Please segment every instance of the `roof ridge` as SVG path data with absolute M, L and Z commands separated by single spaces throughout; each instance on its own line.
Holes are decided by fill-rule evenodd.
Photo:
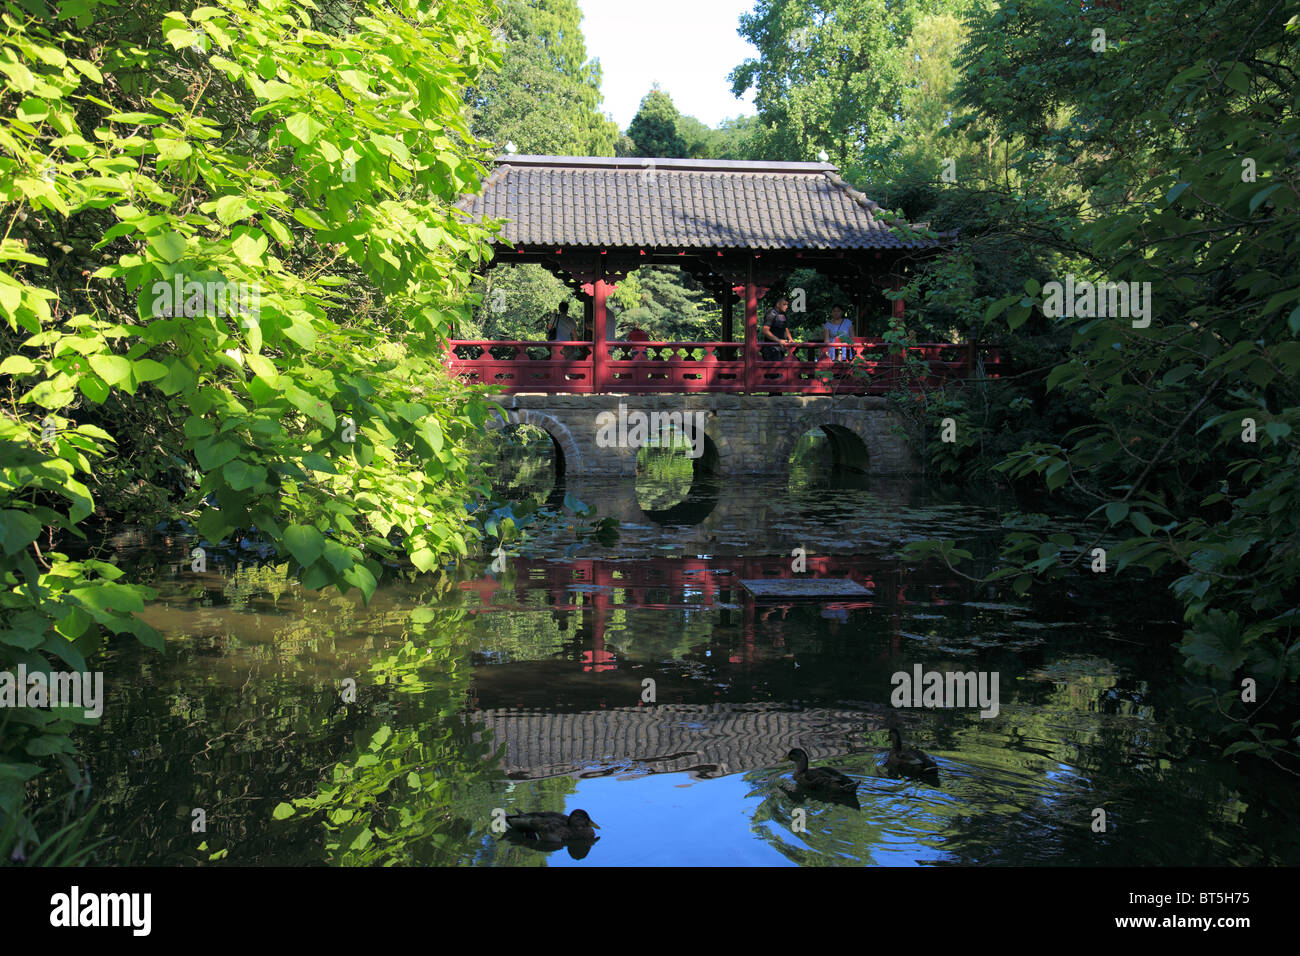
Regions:
M 760 172 L 802 174 L 806 175 L 839 170 L 831 163 L 797 161 L 712 159 L 681 157 L 625 157 L 561 156 L 541 154 L 503 154 L 494 159 L 498 169 L 505 166 L 541 168 L 582 169 L 606 169 L 644 171 L 648 164 L 656 169 L 685 171 L 724 172 Z
M 827 172 L 826 176 L 834 185 L 845 192 L 847 196 L 865 209 L 871 214 L 873 219 L 876 217 L 877 212 L 885 212 L 884 207 L 868 197 L 845 180 L 835 172 Z M 888 221 L 889 217 L 882 215 L 880 219 Z
M 884 207 L 858 190 L 836 173 L 828 172 L 827 177 L 851 199 L 867 210 L 871 218 L 891 226 L 901 225 L 913 230 L 928 230 L 931 222 L 917 223 L 911 223 L 905 218 L 889 215 L 889 211 Z M 950 233 L 938 233 L 943 237 Z M 955 236 L 955 231 L 950 234 Z

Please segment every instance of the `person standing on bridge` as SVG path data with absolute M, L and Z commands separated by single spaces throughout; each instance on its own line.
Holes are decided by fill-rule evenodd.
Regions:
M 556 313 L 552 316 L 547 329 L 547 339 L 551 341 L 573 341 L 577 339 L 576 326 L 574 319 L 569 316 L 570 305 L 568 301 L 562 301 L 559 305 Z
M 831 314 L 831 319 L 824 324 L 824 341 L 828 343 L 839 342 L 852 343 L 853 339 L 852 323 L 845 315 L 845 310 L 841 305 L 837 304 L 832 307 Z M 852 350 L 847 347 L 835 347 L 827 350 L 829 359 L 840 361 L 848 361 L 852 355 Z
M 579 340 L 576 322 L 569 314 L 570 304 L 567 300 L 560 303 L 556 312 L 548 326 L 547 337 L 548 341 L 558 341 L 563 342 Z M 565 346 L 562 351 L 563 357 L 569 360 L 585 359 L 590 353 L 588 349 L 570 346 Z
M 788 324 L 786 313 L 790 301 L 782 295 L 777 300 L 773 308 L 766 313 L 762 325 L 760 338 L 765 341 L 784 343 L 794 343 Z M 764 344 L 761 348 L 762 359 L 772 361 L 783 359 L 787 351 L 781 346 Z

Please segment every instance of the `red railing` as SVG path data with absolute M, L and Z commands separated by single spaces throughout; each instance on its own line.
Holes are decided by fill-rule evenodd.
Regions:
M 745 392 L 744 343 L 708 342 L 616 342 L 608 344 L 607 381 L 609 386 L 600 391 L 638 393 L 655 392 Z
M 448 364 L 450 371 L 468 383 L 502 386 L 509 392 L 591 393 L 597 391 L 594 382 L 594 366 L 590 342 L 553 342 L 454 340 L 449 343 Z
M 996 377 L 1000 360 L 998 347 L 973 344 L 929 343 L 910 346 L 904 354 L 891 354 L 888 345 L 878 340 L 858 339 L 852 344 L 798 343 L 761 345 L 749 355 L 743 342 L 602 342 L 599 364 L 590 341 L 556 342 L 454 340 L 449 343 L 448 370 L 469 383 L 501 386 L 506 392 L 578 393 L 607 392 L 617 393 L 742 392 L 794 394 L 881 394 L 902 387 L 933 387 L 946 380 L 971 377 L 982 369 L 984 377 Z M 780 351 L 784 357 L 768 358 Z

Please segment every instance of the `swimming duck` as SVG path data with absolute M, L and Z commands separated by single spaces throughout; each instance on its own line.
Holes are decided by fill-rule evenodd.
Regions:
M 895 726 L 889 729 L 892 746 L 886 757 L 886 765 L 889 769 L 906 774 L 924 774 L 937 772 L 938 766 L 932 757 L 917 749 L 903 749 L 900 731 Z
M 555 812 L 538 812 L 513 815 L 505 818 L 509 827 L 521 834 L 530 838 L 549 843 L 563 843 L 571 840 L 584 841 L 594 841 L 596 837 L 593 829 L 601 829 L 590 818 L 586 810 L 576 809 L 566 816 Z
M 827 768 L 808 768 L 808 756 L 803 749 L 793 748 L 787 755 L 786 759 L 794 762 L 796 766 L 794 777 L 797 783 L 809 789 L 850 793 L 856 790 L 857 784 L 853 779 L 835 769 Z

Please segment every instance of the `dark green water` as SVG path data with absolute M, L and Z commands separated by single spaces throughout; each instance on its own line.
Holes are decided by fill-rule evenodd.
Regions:
M 190 573 L 183 540 L 119 539 L 123 564 L 147 568 L 162 595 L 145 616 L 169 637 L 165 656 L 123 645 L 104 661 L 109 698 L 102 724 L 81 737 L 101 806 L 96 823 L 107 863 L 584 865 L 1247 864 L 1300 862 L 1295 789 L 1260 785 L 1218 758 L 1176 665 L 1177 624 L 1156 593 L 1065 590 L 1046 599 L 1009 599 L 937 566 L 911 567 L 896 556 L 906 540 L 955 535 L 982 560 L 991 559 L 1000 518 L 996 510 L 897 481 L 831 487 L 798 473 L 792 481 L 736 482 L 691 493 L 662 480 L 567 489 L 623 523 L 619 541 L 602 547 L 559 520 L 495 576 L 473 567 L 385 586 L 367 607 L 355 596 L 304 593 L 282 567 L 214 567 L 206 576 Z M 880 769 L 894 672 L 926 670 L 998 673 L 999 714 L 983 720 L 976 709 L 906 709 L 899 714 L 905 736 L 941 764 L 937 780 L 895 779 Z M 508 842 L 494 832 L 494 814 L 581 808 L 602 827 L 594 846 L 545 852 Z M 754 601 L 737 582 L 788 568 L 794 548 L 806 550 L 810 572 L 853 578 L 870 594 L 841 602 Z M 858 779 L 857 809 L 796 789 L 784 755 L 794 745 Z M 357 703 L 341 706 L 338 690 L 355 680 Z M 1097 808 L 1106 810 L 1106 832 L 1093 830 Z M 206 832 L 193 831 L 196 808 L 206 815 Z M 277 820 L 276 808 L 297 801 L 293 815 Z

